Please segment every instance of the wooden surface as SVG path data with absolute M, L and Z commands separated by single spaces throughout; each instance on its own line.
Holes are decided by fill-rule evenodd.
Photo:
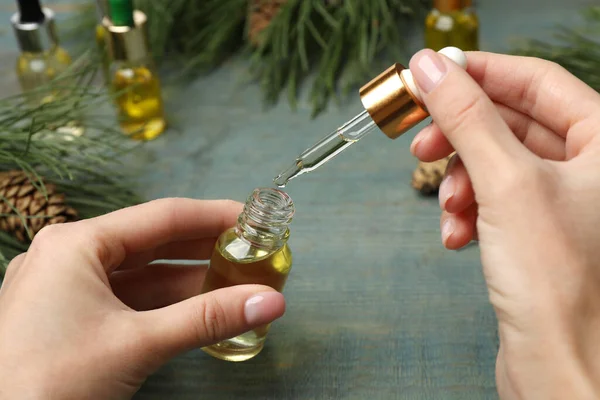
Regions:
M 437 199 L 423 199 L 410 188 L 410 177 L 416 162 L 408 151 L 414 131 L 393 142 L 376 132 L 318 171 L 292 182 L 287 189 L 298 207 L 290 242 L 296 259 L 286 290 L 288 305 L 286 316 L 274 324 L 265 349 L 256 359 L 240 364 L 218 361 L 197 350 L 177 358 L 149 378 L 135 399 L 463 399 L 495 399 L 494 365 L 497 347 L 495 317 L 488 302 L 476 245 L 459 252 L 444 251 L 440 242 Z M 172 130 L 146 147 L 133 161 L 136 165 L 147 165 L 142 180 L 146 197 L 182 196 L 198 198 L 232 198 L 242 201 L 255 186 L 270 186 L 272 178 L 302 150 L 361 110 L 358 97 L 342 108 L 334 106 L 317 120 L 309 120 L 310 108 L 304 101 L 294 114 L 285 103 L 263 113 L 257 86 L 243 84 L 246 65 L 236 61 L 184 88 L 165 90 Z M 511 38 L 521 36 L 545 38 L 555 23 L 577 21 L 577 8 L 592 1 L 527 0 L 479 1 L 479 12 L 482 23 L 482 49 L 503 52 Z M 9 29 L 0 30 L 1 93 L 14 90 L 13 62 L 17 49 Z M 0 0 L 0 17 L 6 22 L 13 7 L 9 0 Z M 421 46 L 422 39 L 418 33 L 412 38 L 415 51 Z M 66 2 L 46 2 L 68 12 Z

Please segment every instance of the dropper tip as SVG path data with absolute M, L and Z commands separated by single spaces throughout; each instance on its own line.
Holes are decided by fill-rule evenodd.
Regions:
M 282 174 L 279 175 L 273 179 L 273 183 L 279 188 L 281 189 L 285 188 L 289 180 Z
M 273 179 L 273 183 L 280 188 L 284 188 L 290 180 L 297 176 L 301 171 L 301 167 L 296 163 L 289 167 Z

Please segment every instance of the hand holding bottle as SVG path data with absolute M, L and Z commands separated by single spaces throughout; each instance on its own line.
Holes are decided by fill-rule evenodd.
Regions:
M 152 260 L 171 259 L 208 259 L 219 234 L 234 224 L 243 206 L 229 201 L 202 201 L 183 199 L 164 199 L 125 209 L 93 219 L 47 227 L 37 234 L 28 252 L 11 261 L 0 292 L 0 398 L 39 399 L 126 399 L 132 396 L 148 375 L 173 356 L 190 349 L 210 345 L 271 322 L 283 314 L 285 306 L 283 296 L 268 286 L 242 285 L 220 289 L 199 296 L 206 268 L 194 266 L 148 265 Z
M 504 398 L 550 398 L 591 399 L 600 396 L 600 369 L 598 339 L 600 328 L 600 248 L 597 244 L 600 233 L 600 143 L 600 95 L 556 64 L 536 59 L 484 53 L 468 53 L 468 73 L 432 50 L 422 50 L 411 59 L 410 67 L 434 122 L 415 136 L 411 150 L 421 161 L 434 161 L 456 151 L 457 155 L 450 163 L 440 191 L 442 241 L 447 248 L 456 249 L 479 237 L 482 262 L 491 301 L 496 311 L 499 323 L 500 346 L 496 371 L 499 393 Z

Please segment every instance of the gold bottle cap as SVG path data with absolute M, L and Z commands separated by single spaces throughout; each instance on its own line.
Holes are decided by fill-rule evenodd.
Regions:
M 54 20 L 54 12 L 48 8 L 42 8 L 45 17 L 43 22 L 39 23 L 20 23 L 21 17 L 19 11 L 11 16 L 11 23 L 20 48 L 22 52 L 40 53 L 49 50 L 58 45 L 58 37 L 56 31 Z
M 394 139 L 400 136 L 429 115 L 424 106 L 410 90 L 400 72 L 406 68 L 400 64 L 394 64 L 389 68 L 361 88 L 359 92 L 363 106 L 377 125 L 389 138 Z
M 146 29 L 147 23 L 147 17 L 142 11 L 134 10 L 134 21 L 135 27 L 121 26 L 116 26 L 106 17 L 103 18 L 102 23 L 107 32 L 108 50 L 112 59 L 116 61 L 128 61 L 132 62 L 144 60 L 149 54 L 149 48 Z
M 465 0 L 434 0 L 433 7 L 443 13 L 449 13 L 447 12 L 457 11 L 465 8 Z

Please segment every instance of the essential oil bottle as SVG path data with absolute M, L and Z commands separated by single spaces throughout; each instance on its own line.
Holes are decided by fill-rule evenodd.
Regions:
M 202 293 L 229 286 L 244 284 L 260 284 L 269 286 L 282 293 L 292 266 L 292 254 L 288 244 L 290 232 L 289 228 L 295 209 L 292 199 L 285 192 L 271 188 L 257 188 L 250 194 L 240 215 L 236 226 L 225 231 L 219 238 L 215 246 L 203 287 Z M 202 349 L 207 353 L 219 359 L 236 362 L 248 360 L 260 353 L 263 348 L 270 326 L 269 324 Z
M 39 0 L 18 0 L 18 12 L 12 15 L 11 22 L 20 50 L 16 63 L 16 73 L 20 87 L 30 105 L 35 106 L 59 100 L 69 95 L 69 91 L 62 89 L 39 91 L 35 90 L 49 84 L 71 66 L 72 60 L 68 52 L 60 45 L 55 23 L 55 14 L 50 8 L 42 7 Z M 66 140 L 71 140 L 84 134 L 86 128 L 77 120 L 71 120 L 63 126 L 48 125 L 52 128 Z M 66 80 L 62 81 L 64 88 Z
M 110 64 L 108 72 L 110 90 L 115 96 L 116 104 L 120 126 L 123 132 L 136 140 L 151 140 L 163 133 L 167 125 L 165 118 L 160 82 L 150 51 L 146 32 L 147 18 L 143 12 L 134 9 L 131 0 L 110 0 L 108 13 L 110 18 L 106 17 L 102 20 L 106 31 L 107 48 L 109 52 Z
M 457 47 L 464 51 L 470 51 L 479 50 L 479 21 L 471 0 L 434 0 L 433 8 L 426 17 L 425 24 L 425 43 L 426 47 L 436 51 L 448 46 L 452 46 Z
M 22 92 L 30 92 L 50 82 L 60 74 L 68 69 L 73 61 L 67 51 L 60 46 L 55 24 L 55 16 L 52 10 L 41 6 L 38 0 L 18 0 L 19 11 L 11 16 L 11 22 L 20 50 L 16 65 L 16 73 Z M 37 94 L 31 93 L 31 101 L 39 104 L 54 100 L 54 96 L 50 94 Z

